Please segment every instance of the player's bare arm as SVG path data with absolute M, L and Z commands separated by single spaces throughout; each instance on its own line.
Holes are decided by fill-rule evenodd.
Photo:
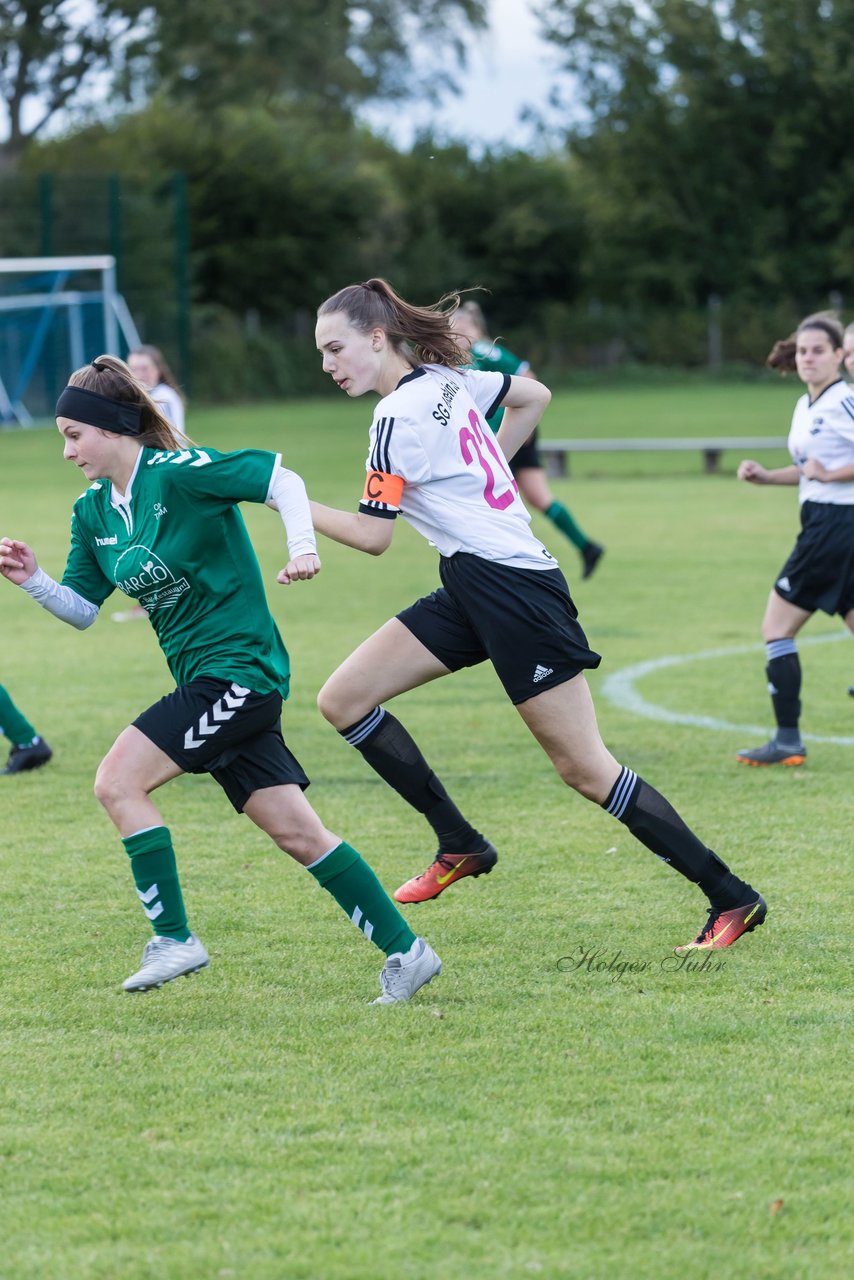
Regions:
M 502 402 L 505 412 L 497 437 L 506 458 L 510 460 L 534 431 L 551 399 L 551 393 L 545 385 L 534 379 L 522 376 L 511 376 L 508 390 Z
M 845 483 L 854 480 L 854 465 L 847 465 L 831 470 L 826 467 L 816 459 L 810 458 L 803 464 L 802 473 L 805 478 L 816 480 L 825 483 Z
M 311 501 L 312 520 L 315 530 L 335 541 L 374 556 L 379 556 L 389 547 L 393 537 L 395 521 L 367 515 L 361 512 L 346 512 Z
M 737 478 L 754 484 L 795 485 L 799 484 L 800 474 L 799 468 L 794 464 L 786 467 L 774 469 L 767 469 L 758 462 L 751 459 L 745 459 L 739 465 L 737 472 Z

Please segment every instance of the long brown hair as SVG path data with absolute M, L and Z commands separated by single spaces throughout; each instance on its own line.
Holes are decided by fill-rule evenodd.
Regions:
M 174 390 L 182 402 L 186 404 L 186 397 L 180 387 L 174 374 L 160 349 L 156 346 L 151 344 L 141 344 L 128 352 L 128 359 L 134 355 L 141 355 L 146 356 L 155 364 L 160 382 L 166 384 Z
M 113 400 L 138 405 L 141 410 L 141 432 L 137 438 L 143 446 L 175 451 L 186 447 L 175 433 L 173 425 L 160 411 L 142 384 L 134 376 L 126 363 L 116 356 L 104 354 L 74 372 L 68 379 L 68 385 L 99 394 Z
M 797 370 L 796 360 L 797 338 L 804 330 L 817 329 L 825 333 L 830 338 L 834 351 L 843 347 L 843 331 L 842 326 L 834 312 L 827 311 L 812 314 L 800 322 L 796 331 L 788 338 L 777 341 L 766 359 L 766 366 L 784 375 Z
M 413 365 L 433 363 L 451 367 L 460 367 L 469 364 L 470 352 L 461 347 L 451 327 L 452 318 L 460 306 L 460 293 L 449 292 L 431 305 L 420 307 L 408 303 L 398 295 L 387 281 L 381 278 L 373 278 L 361 283 L 347 286 L 326 300 L 318 309 L 318 317 L 343 312 L 354 327 L 367 334 L 377 327 L 383 329 L 396 350 Z

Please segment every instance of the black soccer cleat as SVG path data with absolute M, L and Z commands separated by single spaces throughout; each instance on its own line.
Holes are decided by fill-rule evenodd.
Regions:
M 600 544 L 590 540 L 581 551 L 581 555 L 583 566 L 582 579 L 586 579 L 591 576 L 598 564 L 606 549 Z
M 6 765 L 0 772 L 3 775 L 15 774 L 40 767 L 48 762 L 52 757 L 53 752 L 47 743 L 39 736 L 31 744 L 24 746 L 14 746 L 11 751 Z
M 742 750 L 736 753 L 736 760 L 740 763 L 754 767 L 777 765 L 790 766 L 799 766 L 805 763 L 807 752 L 802 742 L 795 747 L 783 746 L 774 737 L 770 741 L 757 748 Z

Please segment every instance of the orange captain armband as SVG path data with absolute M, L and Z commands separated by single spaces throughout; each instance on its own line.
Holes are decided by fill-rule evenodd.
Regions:
M 387 504 L 394 507 L 399 507 L 405 482 L 403 477 L 374 470 L 367 472 L 364 491 L 361 499 L 362 503 L 378 502 Z

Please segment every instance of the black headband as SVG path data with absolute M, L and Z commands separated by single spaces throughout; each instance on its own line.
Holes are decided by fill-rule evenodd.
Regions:
M 122 435 L 139 436 L 141 427 L 141 406 L 127 402 L 118 401 L 78 387 L 66 386 L 61 393 L 56 405 L 55 416 L 67 418 Z

